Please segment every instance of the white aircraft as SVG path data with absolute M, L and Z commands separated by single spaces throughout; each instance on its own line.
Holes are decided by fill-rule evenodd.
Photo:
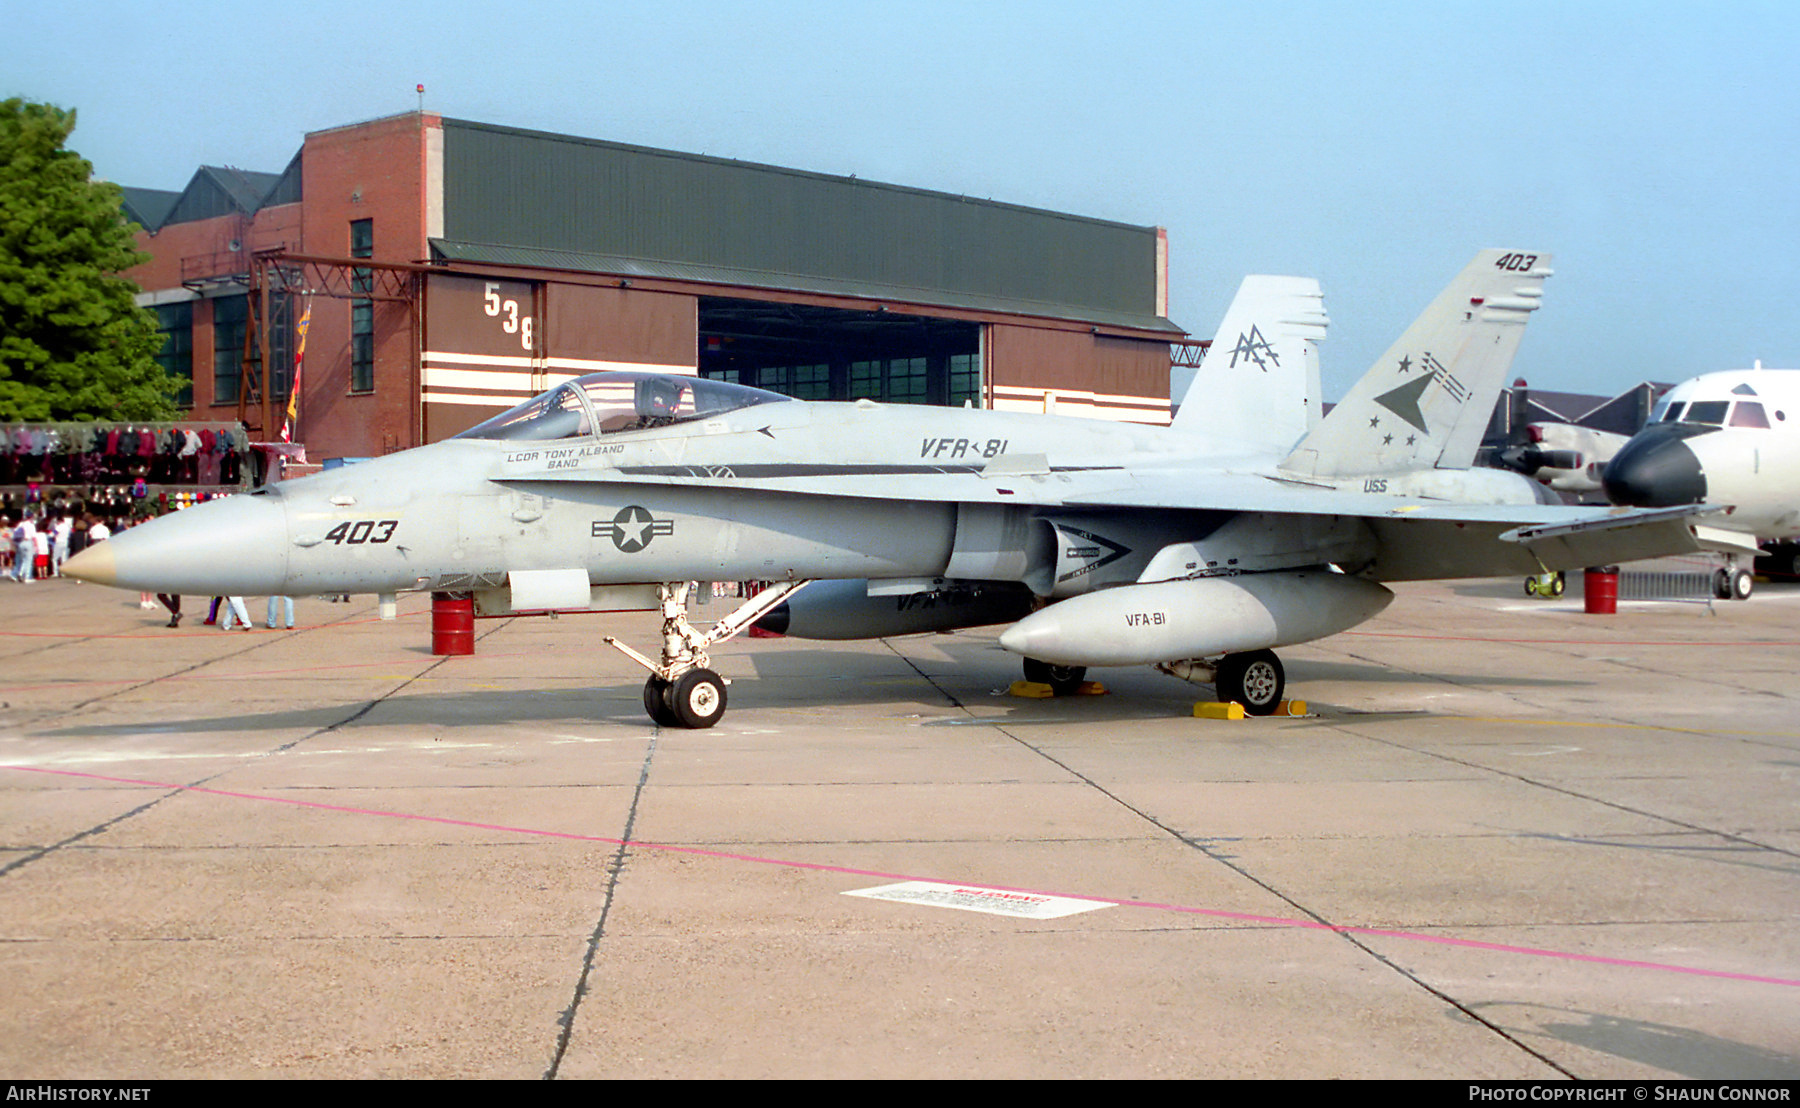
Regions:
M 1759 360 L 1752 369 L 1709 373 L 1677 384 L 1661 398 L 1647 426 L 1622 447 L 1602 474 L 1608 500 L 1617 505 L 1660 507 L 1705 503 L 1727 507 L 1695 528 L 1703 547 L 1727 554 L 1728 566 L 1718 571 L 1714 589 L 1720 598 L 1746 599 L 1752 592 L 1753 578 L 1740 562 L 1766 555 L 1766 568 L 1791 575 L 1800 569 L 1800 425 L 1800 371 L 1763 369 Z
M 1687 520 L 1697 509 L 1583 509 L 1543 503 L 1549 492 L 1514 473 L 1470 467 L 1509 363 L 1550 271 L 1542 253 L 1492 250 L 1479 254 L 1326 418 L 1318 419 L 1315 343 L 1326 324 L 1314 281 L 1248 279 L 1170 427 L 1146 427 L 1047 415 L 901 405 L 807 402 L 715 381 L 666 374 L 600 373 L 573 379 L 450 440 L 193 507 L 129 531 L 68 561 L 65 574 L 129 589 L 204 594 L 471 592 L 482 612 L 616 608 L 621 588 L 649 595 L 665 616 L 660 659 L 608 639 L 647 668 L 644 708 L 657 724 L 707 728 L 724 715 L 727 692 L 706 651 L 787 601 L 788 634 L 864 637 L 1011 622 L 999 644 L 1024 657 L 1027 677 L 1067 686 L 1087 667 L 1144 664 L 1206 685 L 1260 715 L 1277 710 L 1286 679 L 1273 648 L 1331 635 L 1373 617 L 1394 597 L 1381 581 L 1535 573 L 1696 549 Z M 705 632 L 687 621 L 690 581 L 776 582 Z

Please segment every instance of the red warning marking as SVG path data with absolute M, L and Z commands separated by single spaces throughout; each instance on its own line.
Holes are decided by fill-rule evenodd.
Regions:
M 1651 970 L 1718 979 L 1800 988 L 1800 980 L 1664 963 L 1609 957 L 1387 929 L 1323 923 L 1316 921 L 1157 902 L 1074 893 L 961 882 L 963 886 L 1005 893 L 1075 898 L 1126 907 L 1134 907 L 1272 926 L 1399 939 L 1461 948 L 1601 965 Z M 323 811 L 397 819 L 532 836 L 604 844 L 726 860 L 890 880 L 943 882 L 938 878 L 641 841 L 503 825 L 402 812 L 362 808 L 281 797 L 43 767 L 0 765 L 2 769 L 62 776 L 308 808 Z

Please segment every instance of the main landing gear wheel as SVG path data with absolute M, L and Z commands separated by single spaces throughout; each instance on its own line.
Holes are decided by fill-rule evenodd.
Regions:
M 1720 599 L 1746 600 L 1753 594 L 1754 580 L 1752 573 L 1734 566 L 1719 569 L 1714 576 L 1714 597 Z
M 710 669 L 693 669 L 676 679 L 668 694 L 670 707 L 676 720 L 681 726 L 691 729 L 709 728 L 723 716 L 727 703 L 726 688 L 720 677 Z
M 1024 677 L 1026 681 L 1050 686 L 1056 696 L 1074 695 L 1085 681 L 1086 668 L 1081 666 L 1062 666 L 1026 657 L 1023 661 Z
M 656 676 L 651 676 L 646 682 L 643 692 L 643 701 L 646 712 L 655 723 L 664 727 L 681 726 L 670 704 L 669 695 L 671 683 Z
M 1285 674 L 1281 664 L 1274 652 L 1266 649 L 1225 655 L 1217 665 L 1215 684 L 1219 700 L 1240 703 L 1249 715 L 1265 716 L 1273 714 L 1279 706 L 1285 686 Z

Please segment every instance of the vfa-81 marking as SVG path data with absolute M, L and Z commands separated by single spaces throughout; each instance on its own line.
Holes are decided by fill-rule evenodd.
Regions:
M 1327 418 L 1319 418 L 1317 342 L 1326 328 L 1316 281 L 1248 277 L 1217 333 L 1253 337 L 1254 359 L 1216 342 L 1167 428 L 1044 415 L 875 404 L 805 402 L 704 378 L 610 372 L 577 378 L 447 441 L 202 505 L 131 530 L 68 561 L 68 574 L 129 589 L 208 594 L 295 594 L 467 589 L 513 610 L 586 608 L 596 588 L 653 586 L 665 617 L 659 657 L 613 643 L 646 666 L 645 708 L 657 723 L 705 728 L 723 716 L 727 692 L 706 651 L 757 621 L 799 637 L 856 638 L 1006 623 L 999 644 L 1024 657 L 1026 673 L 1066 689 L 1087 667 L 1145 664 L 1206 684 L 1258 714 L 1275 710 L 1285 682 L 1275 648 L 1331 635 L 1372 617 L 1393 598 L 1384 582 L 1422 578 L 1529 574 L 1696 549 L 1687 508 L 1656 511 L 1578 509 L 1540 502 L 1537 485 L 1513 473 L 1469 468 L 1508 366 L 1549 270 L 1543 254 L 1488 250 L 1453 281 Z M 775 584 L 706 631 L 687 620 L 690 581 L 772 580 Z

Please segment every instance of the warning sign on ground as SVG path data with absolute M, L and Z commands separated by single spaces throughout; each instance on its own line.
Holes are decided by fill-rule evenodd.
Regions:
M 1033 919 L 1052 919 L 1113 906 L 1111 902 L 1086 900 L 980 887 L 926 882 L 905 882 L 869 889 L 849 891 L 844 895 L 917 903 L 926 905 Z

